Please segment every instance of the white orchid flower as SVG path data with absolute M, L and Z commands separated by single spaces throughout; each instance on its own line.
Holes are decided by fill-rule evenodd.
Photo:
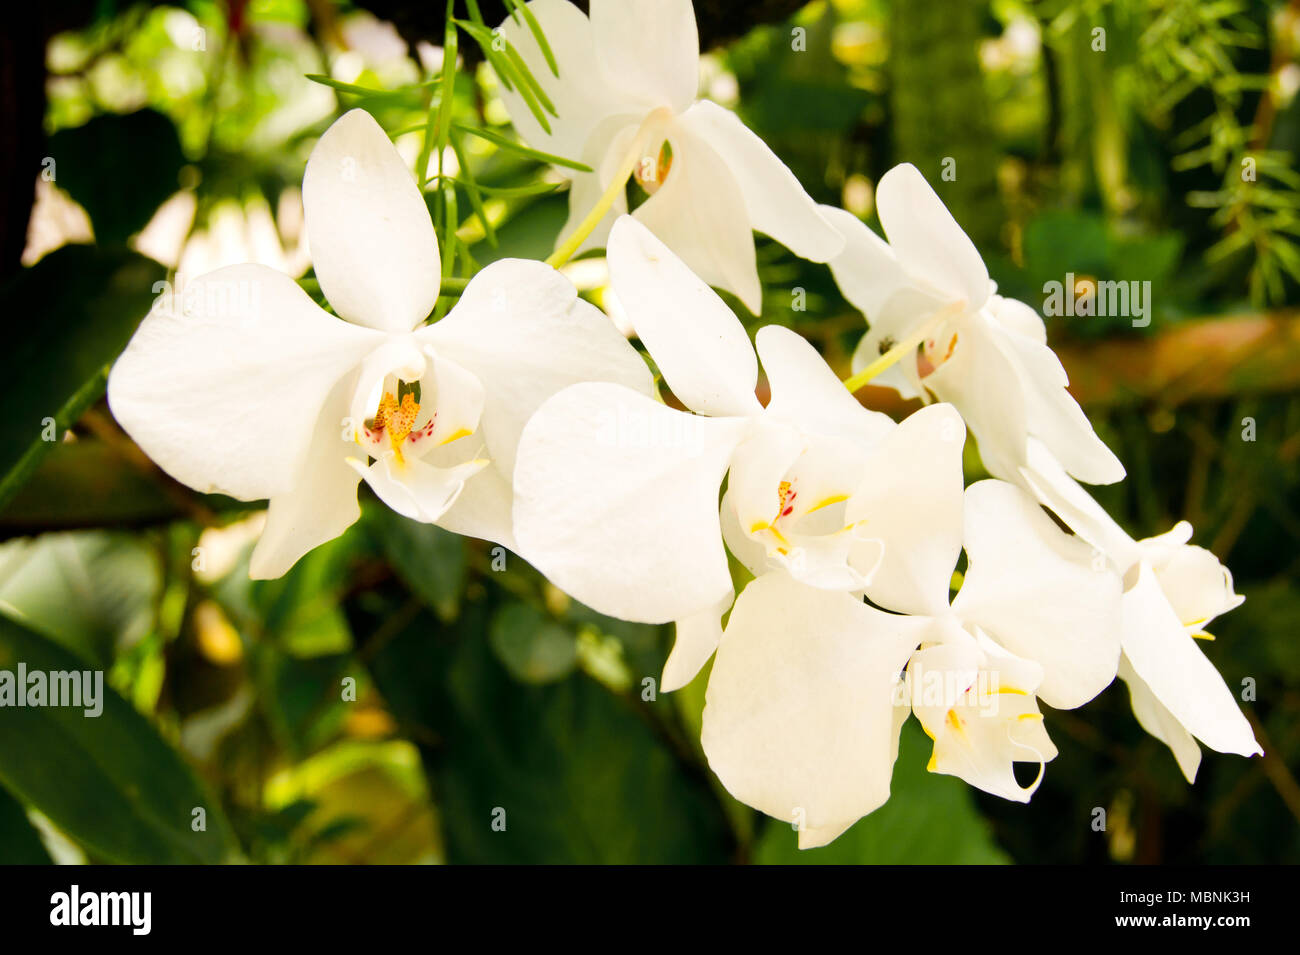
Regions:
M 1041 665 L 1006 652 L 976 626 L 973 633 L 950 626 L 945 640 L 918 650 L 909 661 L 907 675 L 912 711 L 934 743 L 928 769 L 933 772 L 957 776 L 975 787 L 1009 800 L 1027 802 L 1041 781 L 1045 764 L 1056 756 L 1056 750 L 1047 734 L 1035 694 L 1044 675 Z M 1015 762 L 1038 762 L 1039 775 L 1030 786 L 1022 786 L 1013 774 Z
M 318 307 L 289 277 L 264 266 L 239 264 L 190 281 L 181 297 L 161 303 L 147 316 L 111 372 L 107 393 L 114 416 L 147 454 L 174 478 L 200 491 L 270 502 L 266 528 L 251 557 L 252 577 L 279 577 L 310 549 L 340 534 L 358 518 L 357 484 L 363 478 L 388 506 L 409 517 L 512 546 L 510 479 L 517 438 L 530 414 L 550 395 L 573 382 L 597 378 L 647 393 L 653 385 L 643 361 L 597 309 L 580 300 L 568 280 L 542 263 L 508 259 L 487 267 L 469 283 L 458 305 L 436 325 L 422 325 L 439 296 L 439 257 L 435 232 L 416 182 L 381 128 L 365 111 L 353 110 L 331 125 L 313 150 L 303 180 L 306 226 L 318 280 L 339 318 Z
M 520 441 L 515 474 L 515 530 L 523 554 L 559 587 L 605 614 L 648 623 L 679 622 L 677 642 L 664 674 L 665 690 L 686 684 L 711 655 L 721 633 L 719 621 L 734 597 L 719 515 L 719 487 L 730 473 L 727 501 L 722 508 L 732 539 L 745 541 L 748 560 L 775 564 L 822 586 L 860 589 L 880 558 L 880 545 L 862 530 L 864 515 L 846 518 L 847 500 L 859 483 L 873 447 L 896 430 L 889 417 L 866 410 L 849 394 L 812 346 L 788 329 L 770 325 L 758 332 L 756 354 L 742 325 L 721 299 L 638 221 L 623 216 L 613 228 L 608 247 L 612 287 L 676 398 L 691 411 L 679 411 L 618 384 L 576 384 L 547 401 L 528 424 Z M 755 397 L 759 357 L 773 396 L 765 409 Z
M 1124 580 L 1121 677 L 1128 683 L 1133 711 L 1143 728 L 1170 747 L 1188 782 L 1194 782 L 1201 756 L 1197 740 L 1219 752 L 1249 756 L 1263 753 L 1225 680 L 1198 645 L 1198 640 L 1213 640 L 1206 628 L 1214 618 L 1240 605 L 1245 598 L 1235 593 L 1231 573 L 1209 550 L 1190 544 L 1194 528 L 1184 520 L 1160 536 L 1135 541 L 1041 448 L 1031 443 L 1029 464 L 1021 470 L 1026 484 L 1069 526 L 1117 568 Z
M 1026 304 L 998 296 L 978 251 L 915 166 L 903 163 L 882 176 L 876 193 L 879 217 L 890 242 L 883 241 L 855 216 L 841 209 L 822 208 L 848 240 L 844 252 L 830 261 L 833 274 L 845 297 L 866 314 L 870 325 L 853 358 L 854 383 L 883 355 L 901 353 L 900 359 L 874 379 L 908 397 L 933 395 L 956 406 L 976 437 L 984 464 L 995 477 L 1014 481 L 1026 459 L 1028 437 L 1036 437 L 1079 479 L 1092 484 L 1111 484 L 1125 477 L 1122 464 L 1097 436 L 1087 418 L 1066 389 L 1068 378 L 1058 358 L 1047 344 L 1044 320 Z
M 571 174 L 570 215 L 556 246 L 563 248 L 571 236 L 582 238 L 570 253 L 603 246 L 616 217 L 628 209 L 622 185 L 632 174 L 650 197 L 633 213 L 708 283 L 733 293 L 757 315 L 762 297 L 752 231 L 762 231 L 804 258 L 823 263 L 840 252 L 845 243 L 784 163 L 734 113 L 710 101 L 696 99 L 699 80 L 698 38 L 691 0 L 591 0 L 589 17 L 567 0 L 533 0 L 528 5 L 553 50 L 560 73 L 554 78 L 528 25 L 508 17 L 500 28 L 549 95 L 557 111 L 549 132 L 540 125 L 517 90 L 500 92 L 518 132 L 534 147 L 585 163 L 593 172 Z M 584 222 L 611 188 L 617 190 L 610 208 L 594 222 Z
M 737 599 L 717 650 L 706 694 L 702 742 L 711 767 L 734 797 L 775 817 L 799 824 L 801 848 L 824 845 L 887 799 L 899 729 L 910 706 L 935 741 L 930 767 L 1005 798 L 1027 801 L 1039 782 L 1020 787 L 1011 768 L 1015 761 L 1047 762 L 1056 752 L 1042 727 L 1037 698 L 1059 709 L 1081 706 L 1115 679 L 1119 656 L 1120 581 L 1110 569 L 1093 569 L 1090 547 L 1062 532 L 1024 491 L 1002 481 L 981 481 L 967 489 L 930 483 L 907 494 L 908 473 L 891 488 L 895 522 L 878 531 L 885 541 L 884 562 L 866 592 L 887 610 L 905 606 L 911 613 L 884 613 L 851 594 L 814 588 L 778 570 L 753 581 Z M 963 545 L 969 564 L 957 597 L 948 604 L 949 581 Z M 902 667 L 917 680 L 901 702 L 894 697 Z M 928 696 L 925 673 L 941 675 L 942 696 Z M 863 492 L 868 497 L 883 491 L 873 471 Z M 944 452 L 960 458 L 960 439 Z

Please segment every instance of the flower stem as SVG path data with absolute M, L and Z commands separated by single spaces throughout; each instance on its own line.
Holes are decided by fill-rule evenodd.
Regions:
M 465 278 L 452 276 L 443 276 L 440 282 L 440 297 L 459 297 L 466 287 L 469 281 Z
M 907 355 L 913 353 L 918 346 L 946 320 L 964 308 L 963 303 L 954 303 L 933 313 L 910 335 L 896 344 L 874 361 L 860 371 L 844 381 L 845 386 L 851 393 L 857 391 L 881 373 L 891 367 Z
M 666 108 L 658 108 L 648 115 L 639 129 L 625 157 L 605 191 L 592 209 L 565 242 L 546 259 L 546 263 L 556 268 L 566 263 L 603 220 L 625 188 L 628 181 L 635 171 L 649 140 L 656 135 L 662 135 L 663 126 L 672 113 Z

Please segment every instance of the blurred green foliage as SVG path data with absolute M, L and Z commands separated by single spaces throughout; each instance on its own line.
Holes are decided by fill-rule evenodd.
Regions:
M 707 770 L 698 741 L 705 675 L 674 695 L 654 692 L 672 633 L 609 619 L 569 600 L 512 553 L 404 519 L 366 499 L 362 521 L 274 582 L 247 579 L 258 509 L 177 486 L 141 457 L 98 402 L 105 370 L 176 267 L 236 254 L 291 268 L 301 226 L 295 191 L 313 141 L 342 108 L 368 108 L 421 168 L 450 277 L 506 256 L 546 257 L 566 214 L 567 197 L 537 155 L 516 145 L 487 66 L 444 70 L 436 34 L 420 50 L 356 6 L 281 0 L 232 5 L 196 0 L 178 5 L 110 3 L 47 46 L 47 130 L 57 189 L 85 209 L 95 240 L 48 253 L 0 288 L 0 300 L 30 331 L 3 357 L 6 416 L 0 440 L 0 654 L 0 665 L 104 668 L 109 696 L 98 721 L 53 708 L 0 712 L 0 861 L 507 862 L 1274 862 L 1300 859 L 1300 663 L 1293 635 L 1300 624 L 1300 397 L 1270 381 L 1243 381 L 1227 399 L 1196 394 L 1090 407 L 1099 431 L 1129 466 L 1130 480 L 1097 496 L 1137 536 L 1162 532 L 1182 516 L 1232 569 L 1247 603 L 1222 621 L 1207 652 L 1232 686 L 1255 679 L 1258 701 L 1245 705 L 1269 757 L 1250 761 L 1207 752 L 1195 787 L 1185 785 L 1168 751 L 1138 728 L 1120 684 L 1080 711 L 1046 714 L 1060 751 L 1030 806 L 1001 801 L 925 771 L 927 743 L 914 724 L 905 727 L 891 801 L 826 849 L 797 853 L 794 833 L 734 802 Z M 706 58 L 703 92 L 741 112 L 816 196 L 872 220 L 872 183 L 895 161 L 917 162 L 977 238 L 1003 293 L 1041 305 L 1044 284 L 1066 276 L 1153 282 L 1153 324 L 1134 330 L 1127 319 L 1049 319 L 1053 344 L 1155 338 L 1180 322 L 1296 303 L 1298 18 L 1291 4 L 1261 0 L 929 0 L 822 0 L 785 23 L 761 24 Z M 842 367 L 864 326 L 821 267 L 764 240 L 758 250 L 766 297 L 761 321 L 792 324 Z M 193 204 L 170 245 L 154 236 L 160 206 L 177 196 Z M 472 21 L 452 33 L 466 53 L 484 36 Z M 1090 827 L 1095 807 L 1108 809 L 1107 832 Z M 46 416 L 60 441 L 41 440 Z

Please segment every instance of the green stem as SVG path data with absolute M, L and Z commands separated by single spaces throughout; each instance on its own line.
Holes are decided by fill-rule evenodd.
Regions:
M 440 284 L 440 296 L 456 297 L 462 294 L 470 279 L 450 275 L 442 277 Z

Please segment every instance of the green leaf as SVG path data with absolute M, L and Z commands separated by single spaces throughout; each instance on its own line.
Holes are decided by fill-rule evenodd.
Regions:
M 503 52 L 497 49 L 495 42 L 498 37 L 485 27 L 467 21 L 455 20 L 454 22 L 467 32 L 475 40 L 507 90 L 517 90 L 532 114 L 544 131 L 549 134 L 551 129 L 546 113 L 556 114 L 555 107 L 513 46 L 507 43 Z
M 431 81 L 387 90 L 383 89 L 360 86 L 339 81 L 325 75 L 317 74 L 305 74 L 306 79 L 348 94 L 369 97 L 398 97 L 410 95 L 437 82 Z
M 61 130 L 49 138 L 49 155 L 55 160 L 54 181 L 84 207 L 91 220 L 98 244 L 120 244 L 144 227 L 160 205 L 178 189 L 178 177 L 185 162 L 176 128 L 168 117 L 147 108 L 127 115 L 107 114 L 94 117 L 82 126 Z
M 366 523 L 370 535 L 404 584 L 443 620 L 452 620 L 457 617 L 468 570 L 465 538 L 436 526 L 411 520 L 381 505 L 367 510 Z
M 0 292 L 0 310 L 41 322 L 42 334 L 28 335 L 12 343 L 0 360 L 0 376 L 4 389 L 5 416 L 0 424 L 0 510 L 7 503 L 53 445 L 80 416 L 103 392 L 110 363 L 119 355 L 155 299 L 154 283 L 164 279 L 163 266 L 125 249 L 104 249 L 81 245 L 62 248 L 15 276 Z
M 0 865 L 32 865 L 51 864 L 52 860 L 45 848 L 36 829 L 30 823 L 22 805 L 0 786 Z
M 454 101 L 458 39 L 457 32 L 452 24 L 448 24 L 445 33 L 443 70 L 440 81 L 440 98 L 437 123 L 437 145 L 440 150 L 444 148 L 448 141 L 454 109 Z
M 156 524 L 194 516 L 181 495 L 167 493 L 162 477 L 143 471 L 125 459 L 119 451 L 93 439 L 55 443 L 53 449 L 42 458 L 31 479 L 27 480 L 0 514 L 0 534 L 7 537 L 34 534 L 54 530 L 105 527 L 120 528 Z M 224 513 L 251 509 L 249 504 L 219 495 L 195 495 L 195 502 L 213 512 Z
M 769 821 L 759 841 L 755 860 L 763 864 L 1005 864 L 1011 861 L 993 839 L 989 825 L 977 811 L 971 789 L 959 778 L 926 772 L 931 743 L 912 719 L 903 726 L 898 760 L 894 768 L 891 799 L 824 848 L 799 851 L 796 834 L 788 824 Z
M 530 148 L 522 144 L 508 139 L 488 129 L 453 123 L 453 127 L 463 133 L 479 137 L 501 148 L 543 163 L 547 163 L 586 172 L 593 171 L 591 167 L 582 163 Z
M 684 762 L 654 729 L 653 706 L 672 706 L 666 699 L 654 704 L 612 694 L 580 672 L 547 686 L 522 686 L 512 680 L 482 640 L 490 608 L 478 602 L 468 607 L 455 628 L 442 627 L 426 615 L 387 642 L 371 665 L 376 684 L 400 722 L 427 728 L 438 744 L 425 752 L 438 797 L 449 863 L 722 863 L 735 851 L 722 812 L 697 764 Z
M 234 862 L 239 850 L 219 805 L 147 720 L 106 684 L 102 690 L 102 711 L 98 717 L 86 716 L 83 707 L 7 706 L 0 710 L 0 782 L 96 856 L 119 863 L 184 864 Z M 29 672 L 85 671 L 86 664 L 63 648 L 11 621 L 0 619 L 0 670 L 15 671 L 20 660 Z M 206 831 L 194 832 L 191 827 L 193 809 L 206 810 Z
M 573 671 L 577 658 L 576 640 L 573 634 L 532 607 L 518 603 L 507 605 L 494 616 L 488 639 L 498 659 L 514 677 L 522 683 L 543 684 L 562 679 Z
M 519 13 L 523 16 L 552 74 L 558 77 L 559 73 L 558 63 L 539 23 L 526 3 L 520 2 L 520 0 L 506 0 L 517 20 Z
M 47 533 L 34 538 L 9 541 L 0 546 L 0 602 L 5 612 L 99 668 L 110 668 L 117 649 L 134 645 L 154 628 L 162 584 L 161 571 L 155 550 L 145 541 L 126 533 L 91 532 Z
M 481 183 L 477 183 L 477 188 L 482 194 L 504 198 L 521 198 L 548 194 L 554 192 L 564 183 L 540 182 L 531 184 L 511 187 L 501 186 L 492 186 Z
M 461 138 L 458 134 L 450 137 L 450 142 L 465 180 L 464 187 L 470 199 L 472 206 L 484 229 L 486 239 L 491 247 L 495 248 L 498 244 L 494 228 L 484 206 L 478 184 L 469 165 L 468 157 L 461 143 Z

